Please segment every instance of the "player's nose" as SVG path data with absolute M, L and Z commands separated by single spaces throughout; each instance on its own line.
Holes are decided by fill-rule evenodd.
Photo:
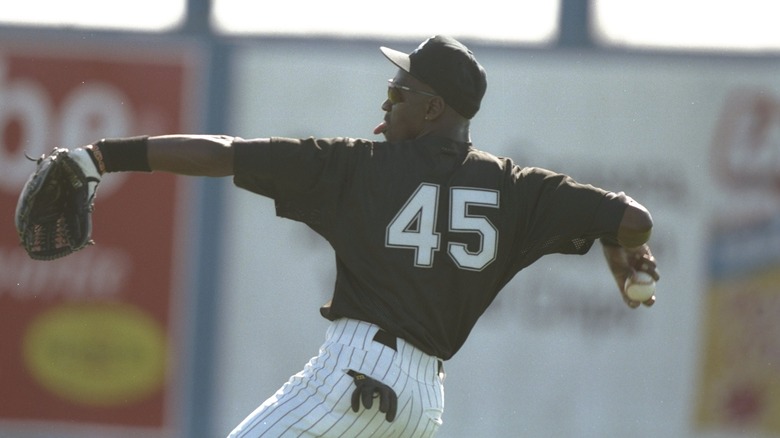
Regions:
M 392 107 L 392 104 L 389 99 L 385 99 L 382 104 L 381 107 L 382 110 L 386 112 L 389 112 Z

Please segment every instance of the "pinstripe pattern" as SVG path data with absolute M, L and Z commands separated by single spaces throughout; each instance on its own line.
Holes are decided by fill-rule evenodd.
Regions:
M 398 338 L 398 352 L 372 340 L 379 327 L 356 320 L 340 319 L 329 325 L 325 342 L 320 349 L 319 355 L 310 360 L 303 370 L 294 376 L 232 431 L 228 438 L 325 437 L 432 437 L 440 425 L 443 408 L 443 376 L 439 376 L 438 359 L 428 355 Z M 378 410 L 378 400 L 369 411 L 362 407 L 357 414 L 351 410 L 351 395 L 355 388 L 352 378 L 345 373 L 350 369 L 363 373 L 392 387 L 398 396 L 398 410 L 396 418 L 392 423 L 386 421 L 385 415 Z

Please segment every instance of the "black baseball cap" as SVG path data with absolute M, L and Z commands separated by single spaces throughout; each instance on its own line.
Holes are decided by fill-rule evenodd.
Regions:
M 410 54 L 405 53 L 385 47 L 380 48 L 383 54 L 398 67 L 430 86 L 443 98 L 446 103 L 462 116 L 471 119 L 478 111 L 487 86 L 485 70 L 477 61 L 471 51 L 460 42 L 449 36 L 437 35 L 426 40 Z

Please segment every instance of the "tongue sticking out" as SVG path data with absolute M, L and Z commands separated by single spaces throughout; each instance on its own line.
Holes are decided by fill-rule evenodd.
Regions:
M 387 122 L 384 121 L 382 122 L 374 128 L 373 133 L 376 135 L 382 134 L 387 128 Z

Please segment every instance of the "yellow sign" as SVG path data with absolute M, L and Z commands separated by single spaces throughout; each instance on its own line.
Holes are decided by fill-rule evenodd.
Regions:
M 136 401 L 161 388 L 164 380 L 166 364 L 166 341 L 164 331 L 155 320 L 135 307 L 125 304 L 98 304 L 64 305 L 42 313 L 30 326 L 24 340 L 24 358 L 29 371 L 44 388 L 67 400 L 87 405 L 110 406 Z
M 780 269 L 775 268 L 735 278 L 718 279 L 706 294 L 705 305 L 703 362 L 701 367 L 697 421 L 700 426 L 718 429 L 751 431 L 780 434 L 780 347 Z

